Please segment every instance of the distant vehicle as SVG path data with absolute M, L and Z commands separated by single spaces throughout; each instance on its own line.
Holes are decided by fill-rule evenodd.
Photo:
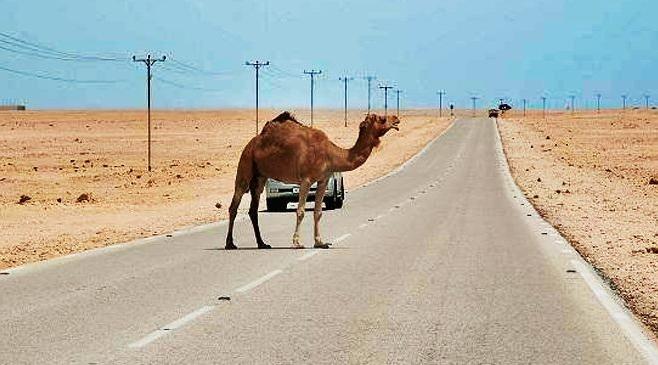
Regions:
M 508 104 L 504 103 L 501 103 L 498 108 L 501 112 L 503 112 L 508 111 L 512 109 L 512 106 Z
M 495 109 L 489 109 L 488 114 L 489 117 L 492 118 L 498 118 L 499 114 L 499 110 Z
M 288 184 L 272 179 L 268 179 L 265 186 L 266 196 L 266 205 L 268 211 L 282 211 L 286 210 L 287 204 L 291 202 L 299 202 L 299 185 L 295 184 Z M 342 208 L 345 197 L 345 192 L 342 174 L 336 171 L 329 179 L 326 192 L 323 200 L 327 209 L 332 210 Z M 307 201 L 314 201 L 317 187 L 317 183 L 311 186 L 309 193 L 307 197 Z

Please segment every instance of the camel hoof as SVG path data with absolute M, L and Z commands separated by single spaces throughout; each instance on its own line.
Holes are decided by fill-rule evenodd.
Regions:
M 314 246 L 314 248 L 322 249 L 326 249 L 330 248 L 331 244 L 329 243 L 323 243 L 317 244 L 317 242 Z
M 259 245 L 258 243 L 258 248 L 261 249 L 271 249 L 272 247 L 268 244 L 264 243 L 260 243 Z
M 232 243 L 227 243 L 225 246 L 225 250 L 236 250 L 238 247 L 231 242 Z

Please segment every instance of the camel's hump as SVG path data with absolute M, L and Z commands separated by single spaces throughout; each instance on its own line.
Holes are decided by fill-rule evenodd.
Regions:
M 286 111 L 284 111 L 272 120 L 272 122 L 281 122 L 290 121 L 295 122 L 301 125 L 301 124 L 290 112 Z
M 261 133 L 271 130 L 274 127 L 290 122 L 300 126 L 304 125 L 298 121 L 290 112 L 284 111 L 276 117 L 270 121 L 266 123 Z

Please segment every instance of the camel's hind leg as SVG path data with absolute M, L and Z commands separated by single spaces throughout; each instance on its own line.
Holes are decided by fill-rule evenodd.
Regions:
M 258 218 L 258 209 L 259 205 L 260 197 L 264 188 L 267 178 L 260 176 L 252 178 L 249 189 L 251 193 L 251 200 L 249 212 L 249 216 L 251 220 L 253 227 L 257 243 L 259 248 L 271 248 L 271 246 L 265 243 L 262 238 L 259 227 Z
M 225 248 L 228 250 L 237 248 L 233 240 L 233 229 L 239 206 L 243 195 L 249 190 L 249 186 L 254 176 L 254 168 L 252 162 L 251 155 L 250 142 L 243 151 L 239 161 L 236 175 L 234 193 L 229 209 L 229 225 L 226 240 L 226 244 Z
M 323 242 L 320 234 L 319 223 L 322 216 L 322 205 L 324 197 L 326 192 L 326 188 L 328 183 L 328 179 L 318 181 L 315 198 L 314 217 L 314 238 L 315 242 L 314 247 L 317 248 L 329 248 L 329 245 Z
M 238 208 L 240 204 L 242 197 L 247 191 L 249 189 L 248 184 L 243 181 L 236 179 L 235 189 L 234 193 L 229 209 L 229 223 L 226 241 L 225 249 L 229 250 L 233 249 L 237 249 L 237 247 L 234 243 L 233 238 L 233 230 L 235 221 L 237 214 Z
M 305 205 L 307 197 L 310 187 L 311 183 L 307 180 L 303 180 L 300 185 L 299 196 L 299 201 L 296 214 L 297 215 L 296 226 L 292 241 L 293 248 L 303 248 L 304 246 L 300 244 L 299 239 L 299 229 L 301 224 L 304 217 Z

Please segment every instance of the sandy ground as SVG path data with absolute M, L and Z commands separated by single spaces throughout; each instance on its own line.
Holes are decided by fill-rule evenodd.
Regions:
M 525 117 L 513 114 L 498 122 L 514 178 L 541 214 L 564 234 L 577 250 L 606 277 L 625 300 L 628 306 L 658 335 L 658 180 L 658 110 L 609 110 L 600 112 L 550 113 L 546 121 L 539 112 Z
M 242 148 L 255 133 L 254 114 L 252 110 L 218 110 L 214 111 L 153 111 L 153 172 L 146 171 L 146 132 L 145 111 L 54 111 L 0 112 L 0 228 L 4 235 L 0 244 L 0 269 L 130 240 L 135 238 L 161 234 L 183 227 L 216 221 L 227 216 L 226 208 L 231 197 L 236 167 Z M 349 190 L 385 174 L 411 157 L 449 125 L 450 118 L 439 119 L 432 110 L 416 110 L 403 112 L 400 132 L 391 131 L 363 167 L 343 175 Z M 364 111 L 351 111 L 350 127 L 343 127 L 343 113 L 337 110 L 319 110 L 315 116 L 315 126 L 325 131 L 336 144 L 348 148 L 356 140 L 359 122 L 363 119 Z M 261 121 L 273 118 L 280 110 L 261 110 Z M 307 120 L 308 111 L 300 110 L 297 115 L 300 120 Z M 24 194 L 31 199 L 18 204 Z M 247 206 L 249 198 L 245 197 L 242 206 Z M 218 237 L 217 244 L 221 245 L 224 237 Z M 220 202 L 221 210 L 214 207 Z

